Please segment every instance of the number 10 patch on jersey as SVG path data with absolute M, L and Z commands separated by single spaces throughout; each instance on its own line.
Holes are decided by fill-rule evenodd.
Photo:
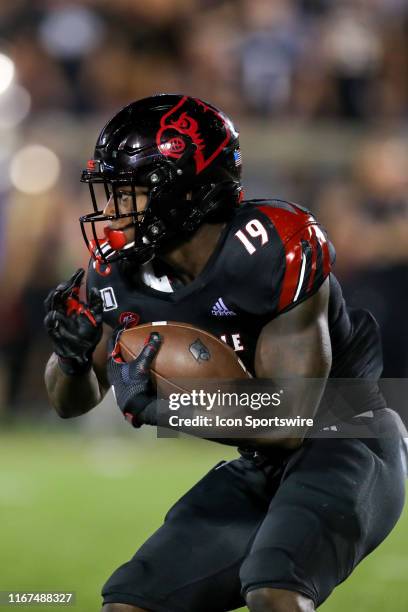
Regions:
M 113 310 L 118 308 L 116 297 L 114 291 L 112 287 L 108 287 L 100 290 L 100 294 L 103 301 L 103 310 L 108 311 Z

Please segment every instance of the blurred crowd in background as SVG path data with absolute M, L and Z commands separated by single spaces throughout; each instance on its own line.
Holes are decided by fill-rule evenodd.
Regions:
M 79 183 L 80 170 L 92 152 L 94 141 L 104 122 L 121 107 L 135 99 L 161 92 L 181 92 L 207 99 L 233 117 L 241 131 L 245 185 L 248 197 L 280 197 L 300 202 L 316 213 L 327 228 L 337 251 L 337 272 L 350 305 L 369 307 L 382 326 L 386 377 L 406 377 L 408 373 L 408 153 L 407 141 L 408 97 L 408 0 L 100 0 L 15 0 L 0 3 L 0 417 L 46 414 L 47 406 L 42 373 L 50 348 L 42 327 L 43 301 L 49 290 L 80 266 L 87 266 L 87 253 L 77 219 L 90 210 L 88 190 Z

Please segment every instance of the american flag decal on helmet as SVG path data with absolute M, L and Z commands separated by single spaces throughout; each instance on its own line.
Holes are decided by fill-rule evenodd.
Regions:
M 242 163 L 242 158 L 240 149 L 236 149 L 234 152 L 234 156 L 235 164 L 236 167 L 240 166 Z

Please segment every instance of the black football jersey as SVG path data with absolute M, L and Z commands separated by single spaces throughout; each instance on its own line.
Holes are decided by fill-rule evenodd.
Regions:
M 157 260 L 143 266 L 135 274 L 124 273 L 120 263 L 113 263 L 109 268 L 97 266 L 91 260 L 87 280 L 87 288 L 98 287 L 104 302 L 104 320 L 112 329 L 126 321 L 140 324 L 161 321 L 174 321 L 190 323 L 213 334 L 232 346 L 249 371 L 253 373 L 256 344 L 262 328 L 272 319 L 289 310 L 315 293 L 330 274 L 329 320 L 333 359 L 331 377 L 379 376 L 382 368 L 379 332 L 375 321 L 368 312 L 347 310 L 339 285 L 331 271 L 336 256 L 324 230 L 310 212 L 300 206 L 280 200 L 252 200 L 244 203 L 223 230 L 217 245 L 202 272 L 190 284 L 182 285 L 173 271 Z

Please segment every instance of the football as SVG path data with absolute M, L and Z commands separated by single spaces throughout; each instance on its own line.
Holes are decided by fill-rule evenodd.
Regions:
M 119 341 L 122 358 L 127 362 L 132 360 L 139 355 L 151 332 L 159 332 L 162 342 L 160 348 L 152 364 L 151 373 L 153 382 L 162 395 L 166 397 L 172 392 L 180 392 L 187 391 L 196 386 L 193 382 L 219 379 L 226 380 L 252 378 L 232 348 L 215 336 L 190 324 L 178 322 L 163 321 L 141 325 L 123 330 Z M 189 378 L 192 382 L 191 388 L 188 383 Z M 180 386 L 177 381 L 182 381 Z

